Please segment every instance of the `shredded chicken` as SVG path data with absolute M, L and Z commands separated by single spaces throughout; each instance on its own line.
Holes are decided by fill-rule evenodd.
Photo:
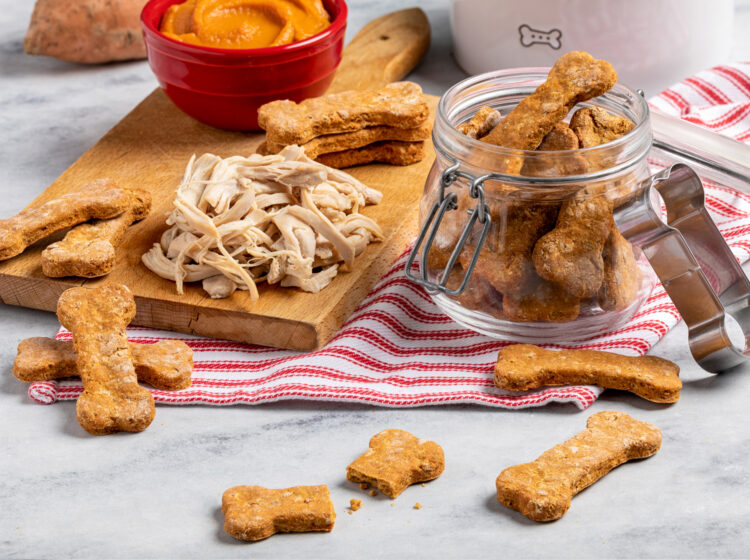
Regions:
M 345 172 L 327 167 L 308 158 L 300 146 L 289 146 L 276 155 L 221 158 L 211 154 L 191 158 L 174 200 L 174 208 L 166 219 L 169 226 L 160 239 L 141 259 L 147 268 L 163 278 L 175 281 L 177 292 L 183 294 L 183 283 L 202 281 L 203 288 L 211 298 L 227 298 L 237 289 L 248 290 L 253 302 L 258 299 L 257 283 L 265 281 L 312 292 L 319 292 L 337 275 L 340 263 L 351 267 L 355 257 L 371 242 L 382 240 L 382 233 L 376 222 L 358 212 L 367 204 L 378 204 L 383 197 L 380 192 L 365 185 Z

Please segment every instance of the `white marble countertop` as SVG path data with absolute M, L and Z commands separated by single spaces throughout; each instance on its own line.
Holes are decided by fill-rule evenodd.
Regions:
M 72 401 L 44 407 L 29 401 L 25 386 L 11 376 L 17 342 L 29 336 L 51 336 L 59 325 L 54 314 L 0 305 L 0 522 L 0 558 L 51 558 L 262 557 L 266 558 L 545 557 L 738 557 L 750 555 L 750 366 L 718 377 L 705 374 L 691 360 L 682 323 L 654 348 L 654 353 L 679 363 L 685 384 L 681 400 L 673 406 L 657 406 L 625 393 L 608 391 L 585 413 L 568 404 L 511 412 L 471 406 L 450 406 L 400 410 L 306 402 L 220 408 L 159 406 L 154 424 L 142 434 L 92 438 L 77 425 Z M 0 141 L 1 217 L 7 217 L 21 209 L 157 85 L 145 61 L 87 68 L 22 54 L 22 41 L 33 2 L 0 1 Z M 621 467 L 575 498 L 562 521 L 539 525 L 500 505 L 495 498 L 494 478 L 505 466 L 530 460 L 583 428 L 590 413 L 615 407 L 659 426 L 665 435 L 662 449 L 654 458 Z M 280 535 L 252 545 L 235 541 L 223 532 L 220 499 L 224 489 L 237 484 L 260 484 L 269 487 L 328 483 L 339 517 L 331 534 Z M 371 498 L 345 480 L 345 466 L 364 449 L 371 434 L 395 426 L 439 442 L 446 449 L 447 469 L 437 481 L 409 489 L 393 503 L 384 497 Z M 432 21 L 434 41 L 429 56 L 413 76 L 428 92 L 438 94 L 465 75 L 452 63 L 447 0 L 420 2 Z M 375 2 L 350 1 L 349 38 L 369 19 L 403 6 L 394 0 Z M 750 3 L 740 4 L 734 56 L 749 59 Z M 350 498 L 363 498 L 363 508 L 351 516 L 345 513 Z

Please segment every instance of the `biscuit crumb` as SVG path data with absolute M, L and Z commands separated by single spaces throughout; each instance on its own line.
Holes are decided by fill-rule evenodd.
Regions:
M 426 484 L 424 483 L 421 484 L 422 487 L 426 487 Z
M 370 496 L 376 496 L 378 493 L 376 489 L 371 489 L 369 493 Z
M 422 507 L 421 503 L 418 502 L 414 504 L 413 508 L 418 510 L 421 509 L 422 509 Z
M 360 489 L 365 490 L 369 489 L 369 484 L 365 482 L 359 484 Z
M 391 507 L 395 507 L 395 502 L 391 502 Z
M 361 508 L 363 502 L 359 499 L 351 499 L 350 502 L 350 511 L 349 513 L 356 511 Z

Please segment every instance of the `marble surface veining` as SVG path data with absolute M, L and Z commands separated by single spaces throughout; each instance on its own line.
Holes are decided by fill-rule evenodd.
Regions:
M 597 558 L 602 557 L 689 558 L 750 557 L 750 366 L 718 377 L 703 373 L 690 359 L 684 325 L 679 324 L 653 351 L 680 364 L 685 385 L 681 400 L 671 407 L 652 404 L 625 393 L 608 391 L 585 413 L 568 404 L 511 412 L 471 406 L 449 406 L 399 410 L 324 403 L 300 402 L 238 407 L 159 407 L 153 425 L 142 434 L 91 437 L 78 426 L 72 401 L 45 407 L 29 402 L 25 386 L 10 374 L 16 346 L 23 337 L 52 335 L 59 324 L 53 314 L 0 305 L 0 558 L 197 558 L 502 557 Z M 0 1 L 0 216 L 6 217 L 21 209 L 157 85 L 145 61 L 88 68 L 22 54 L 22 43 L 33 2 Z M 497 503 L 493 480 L 504 467 L 533 459 L 543 451 L 584 428 L 589 413 L 616 407 L 662 428 L 663 448 L 654 458 L 622 466 L 576 497 L 561 522 L 536 524 Z M 331 534 L 280 535 L 252 545 L 233 540 L 223 532 L 220 499 L 224 488 L 243 483 L 273 487 L 328 483 L 339 516 Z M 407 489 L 394 503 L 381 496 L 371 498 L 345 480 L 345 466 L 366 448 L 370 435 L 394 426 L 440 442 L 448 459 L 445 473 L 432 483 Z M 411 77 L 435 95 L 465 76 L 450 58 L 449 5 L 445 0 L 420 1 L 433 26 L 433 45 L 427 58 Z M 349 38 L 372 17 L 403 7 L 398 1 L 350 1 Z M 750 2 L 738 3 L 734 58 L 750 59 Z M 351 516 L 345 513 L 350 498 L 363 498 L 363 507 Z

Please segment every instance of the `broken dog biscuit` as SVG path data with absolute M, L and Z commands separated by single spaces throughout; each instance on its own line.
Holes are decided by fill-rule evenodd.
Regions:
M 543 83 L 530 95 L 525 98 L 486 136 L 480 140 L 490 144 L 521 150 L 535 150 L 546 136 L 568 113 L 576 104 L 601 95 L 610 89 L 617 82 L 617 74 L 608 62 L 601 60 L 596 60 L 587 53 L 580 51 L 574 51 L 564 55 L 557 60 Z M 500 171 L 510 174 L 518 174 L 522 167 L 523 157 L 508 157 Z
M 129 343 L 130 350 L 138 381 L 147 383 L 157 389 L 173 391 L 190 387 L 193 364 L 192 350 L 184 342 L 177 340 L 161 340 L 153 344 Z M 23 382 L 32 382 L 79 376 L 73 342 L 43 337 L 33 337 L 20 342 L 13 368 L 13 375 Z
M 475 139 L 480 139 L 488 134 L 502 119 L 500 112 L 488 106 L 482 106 L 469 121 L 465 121 L 457 126 L 457 130 L 465 135 Z
M 616 467 L 630 460 L 652 456 L 660 449 L 662 438 L 661 431 L 654 426 L 634 419 L 625 413 L 616 411 L 603 411 L 589 417 L 586 429 L 565 442 L 550 449 L 533 462 L 512 466 L 502 471 L 496 480 L 497 498 L 504 505 L 519 512 L 534 521 L 551 521 L 561 518 L 569 508 L 573 496 L 592 484 Z
M 395 498 L 409 485 L 437 478 L 444 471 L 444 454 L 442 448 L 434 442 L 422 440 L 405 431 L 396 429 L 389 429 L 380 432 L 371 438 L 368 450 L 347 467 L 347 479 L 352 482 L 366 482 L 391 498 Z
M 607 143 L 619 138 L 631 131 L 635 126 L 629 119 L 611 114 L 600 107 L 585 107 L 576 111 L 570 121 L 570 128 L 580 141 L 580 146 L 584 148 L 592 147 Z
M 558 283 L 570 294 L 581 299 L 595 296 L 602 285 L 604 265 L 602 255 L 605 243 L 614 225 L 612 214 L 612 204 L 604 196 L 588 196 L 585 189 L 572 198 L 564 201 L 560 210 L 555 228 L 538 240 L 533 251 L 533 261 L 538 275 L 548 281 Z
M 274 101 L 261 106 L 258 112 L 259 126 L 266 131 L 267 141 L 280 145 L 304 144 L 316 137 L 322 135 L 355 131 L 374 126 L 388 126 L 409 129 L 416 128 L 425 122 L 429 115 L 429 107 L 420 86 L 411 82 L 395 82 L 375 90 L 354 90 L 307 99 L 299 103 L 288 100 Z
M 336 134 L 329 134 L 317 137 L 302 145 L 306 155 L 312 159 L 324 154 L 359 148 L 378 142 L 388 141 L 411 142 L 420 142 L 430 138 L 431 126 L 428 121 L 415 128 L 407 129 L 389 126 L 378 126 L 366 128 L 352 132 L 347 132 Z M 283 149 L 285 145 L 267 141 L 265 145 L 265 155 L 277 153 Z
M 324 165 L 338 169 L 371 163 L 384 163 L 403 166 L 412 164 L 421 161 L 425 155 L 425 142 L 409 142 L 387 141 L 374 143 L 363 147 L 337 152 L 321 154 L 314 160 Z
M 84 389 L 76 404 L 76 413 L 80 425 L 91 434 L 102 435 L 121 431 L 140 432 L 149 426 L 155 414 L 154 400 L 150 392 L 138 384 L 125 329 L 135 315 L 136 309 L 133 295 L 126 286 L 119 284 L 110 284 L 92 289 L 77 287 L 65 290 L 58 301 L 57 314 L 62 325 L 72 332 L 77 371 L 81 378 Z
M 107 219 L 120 215 L 127 209 L 131 202 L 131 196 L 128 190 L 119 187 L 109 179 L 99 179 L 86 184 L 79 192 L 69 193 L 36 207 L 26 208 L 14 217 L 0 221 L 0 260 L 6 260 L 23 252 L 28 246 L 56 232 L 66 229 L 94 218 Z
M 51 244 L 41 253 L 42 273 L 48 277 L 77 276 L 91 278 L 107 275 L 114 267 L 116 259 L 116 251 L 128 227 L 134 222 L 142 219 L 149 213 L 151 206 L 151 197 L 148 192 L 138 189 L 131 189 L 132 201 L 130 207 L 118 217 L 79 225 L 68 232 L 63 240 Z
M 544 386 L 575 385 L 596 385 L 601 387 L 628 391 L 650 401 L 661 403 L 672 403 L 679 399 L 682 383 L 679 377 L 679 367 L 672 362 L 655 356 L 631 357 L 609 352 L 590 350 L 547 350 L 533 345 L 517 344 L 502 348 L 499 352 L 494 377 L 495 384 L 501 388 L 511 390 L 529 390 Z
M 641 282 L 640 271 L 634 254 L 632 245 L 621 235 L 616 226 L 613 226 L 604 247 L 603 254 L 603 277 L 601 286 L 597 295 L 598 302 L 601 308 L 607 311 L 626 309 L 637 297 Z
M 222 498 L 222 512 L 225 516 L 224 529 L 228 534 L 237 539 L 247 541 L 255 541 L 267 538 L 276 533 L 293 532 L 332 531 L 336 516 L 327 485 L 317 486 L 300 486 L 283 489 L 269 489 L 258 486 L 236 486 L 224 491 Z
M 518 322 L 534 322 L 538 321 L 553 322 L 566 322 L 577 318 L 580 312 L 580 299 L 569 294 L 558 284 L 546 281 L 534 274 L 520 291 L 504 294 L 503 299 L 503 313 L 508 319 Z

